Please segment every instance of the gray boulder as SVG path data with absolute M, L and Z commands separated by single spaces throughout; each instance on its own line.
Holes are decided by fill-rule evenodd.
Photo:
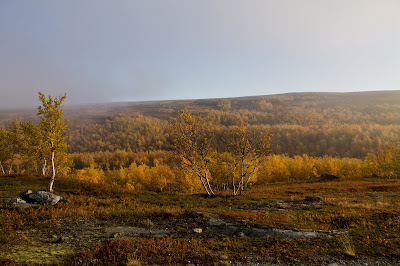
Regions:
M 28 203 L 46 205 L 50 205 L 52 206 L 56 204 L 61 201 L 62 202 L 66 202 L 62 197 L 50 192 L 45 191 L 41 191 L 33 192 L 30 189 L 22 194 L 23 199 Z

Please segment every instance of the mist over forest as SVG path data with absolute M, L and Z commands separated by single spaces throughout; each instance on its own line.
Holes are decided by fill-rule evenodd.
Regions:
M 112 103 L 66 106 L 64 116 L 70 118 L 69 126 L 70 130 L 66 132 L 69 153 L 124 150 L 134 152 L 158 149 L 168 149 L 167 133 L 169 120 L 181 109 L 187 108 L 194 113 L 206 118 L 214 127 L 216 131 L 233 125 L 239 118 L 249 124 L 269 129 L 274 135 L 271 145 L 273 153 L 277 154 L 323 156 L 323 155 L 362 158 L 370 151 L 399 143 L 400 125 L 400 91 L 384 91 L 382 92 L 329 93 L 300 93 L 276 95 L 218 99 L 125 103 Z M 27 111 L 0 112 L 0 122 L 4 124 L 11 119 L 37 120 L 35 110 Z

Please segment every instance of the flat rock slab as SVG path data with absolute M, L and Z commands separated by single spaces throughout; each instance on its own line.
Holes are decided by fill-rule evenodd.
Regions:
M 209 218 L 206 223 L 209 226 L 222 226 L 227 225 L 226 221 L 222 220 L 224 219 L 216 218 L 212 218 L 214 217 L 210 218 Z
M 252 237 L 276 236 L 279 235 L 288 238 L 311 238 L 324 237 L 329 238 L 333 237 L 333 234 L 328 232 L 312 231 L 306 231 L 292 230 L 282 229 L 272 228 L 268 229 L 256 228 L 251 228 L 249 229 L 243 231 L 243 232 L 245 236 Z
M 320 231 L 304 230 L 305 231 L 271 228 L 266 229 L 264 228 L 247 228 L 243 229 L 238 226 L 230 224 L 215 226 L 211 226 L 210 230 L 217 233 L 221 233 L 228 236 L 237 236 L 254 237 L 277 236 L 282 236 L 288 238 L 311 238 L 324 237 L 329 238 L 333 237 L 337 233 Z
M 111 237 L 120 236 L 131 237 L 144 236 L 163 237 L 167 236 L 170 232 L 170 230 L 164 229 L 150 229 L 139 227 L 122 226 L 118 226 L 116 227 L 109 227 L 105 229 L 106 234 L 110 235 Z

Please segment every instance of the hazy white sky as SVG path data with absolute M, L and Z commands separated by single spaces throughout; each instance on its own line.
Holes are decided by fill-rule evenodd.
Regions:
M 66 1 L 50 0 L 0 0 L 0 109 L 39 105 L 37 91 L 56 96 L 67 92 L 67 103 L 73 103 L 228 97 L 305 91 L 352 91 L 400 89 L 400 1 L 396 0 L 270 0 L 203 0 L 199 1 L 177 0 L 70 0 Z

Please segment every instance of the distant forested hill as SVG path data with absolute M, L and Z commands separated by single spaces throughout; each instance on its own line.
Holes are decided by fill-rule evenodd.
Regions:
M 123 150 L 135 152 L 144 151 L 169 149 L 167 132 L 169 121 L 181 109 L 188 108 L 195 114 L 199 114 L 207 118 L 217 136 L 240 119 L 252 125 L 269 129 L 274 135 L 272 142 L 273 153 L 290 155 L 305 154 L 316 156 L 329 155 L 333 156 L 362 158 L 369 152 L 388 145 L 400 143 L 400 91 L 383 91 L 381 92 L 328 93 L 299 93 L 276 95 L 218 99 L 123 103 L 95 104 L 65 107 L 65 116 L 70 117 L 70 129 L 68 133 L 69 152 L 90 152 Z M 4 124 L 11 119 L 35 120 L 36 110 L 0 112 L 0 123 Z

